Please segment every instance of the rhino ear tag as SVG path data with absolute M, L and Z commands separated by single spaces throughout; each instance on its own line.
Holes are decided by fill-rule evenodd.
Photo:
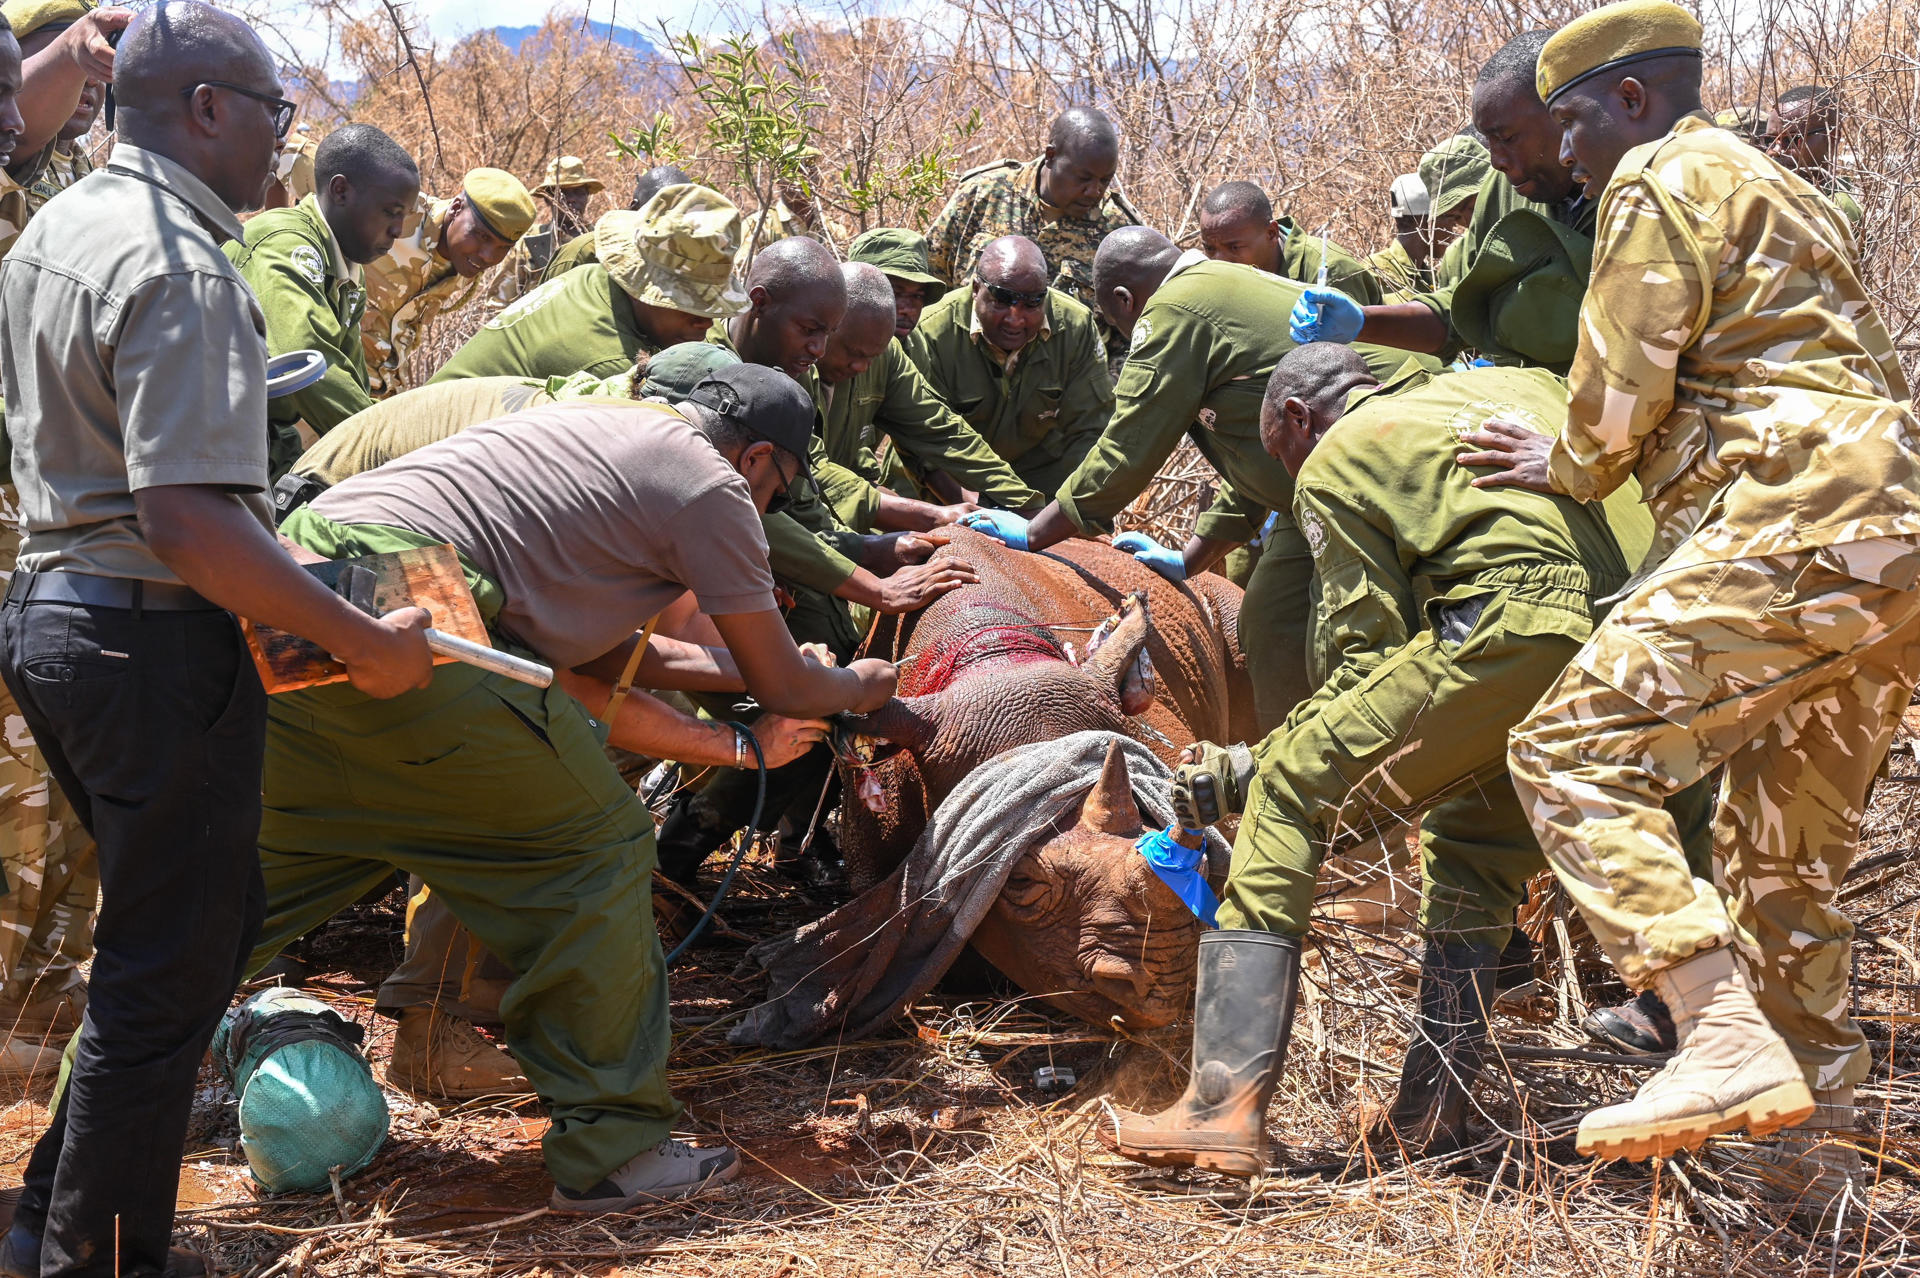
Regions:
M 1117 737 L 1109 746 L 1099 777 L 1083 804 L 1080 822 L 1085 828 L 1119 836 L 1131 837 L 1142 832 L 1143 826 L 1131 789 L 1122 742 Z

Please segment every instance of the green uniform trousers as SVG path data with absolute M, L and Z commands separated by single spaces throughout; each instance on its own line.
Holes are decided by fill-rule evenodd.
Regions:
M 1219 926 L 1303 935 L 1308 931 L 1319 865 L 1325 854 L 1398 827 L 1426 808 L 1421 827 L 1424 880 L 1420 919 L 1424 934 L 1503 948 L 1528 879 L 1546 864 L 1507 774 L 1507 735 L 1580 648 L 1580 639 L 1564 634 L 1515 632 L 1509 622 L 1539 611 L 1512 598 L 1527 587 L 1506 587 L 1484 597 L 1484 609 L 1463 642 L 1448 642 L 1429 628 L 1386 656 L 1368 675 L 1331 698 L 1304 709 L 1259 750 L 1259 770 L 1235 846 Z
M 1313 689 L 1306 656 L 1312 616 L 1311 593 L 1315 565 L 1303 535 L 1288 526 L 1273 530 L 1251 570 L 1239 616 L 1239 635 L 1254 693 L 1256 722 L 1262 733 L 1272 733 Z

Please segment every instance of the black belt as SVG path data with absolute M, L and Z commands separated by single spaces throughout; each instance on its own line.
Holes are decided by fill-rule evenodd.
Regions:
M 34 572 L 15 570 L 6 594 L 7 602 L 72 604 L 142 611 L 196 611 L 219 610 L 218 606 L 185 585 L 92 575 L 68 571 Z

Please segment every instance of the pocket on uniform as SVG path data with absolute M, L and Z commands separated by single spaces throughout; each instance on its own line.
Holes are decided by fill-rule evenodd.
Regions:
M 1610 624 L 1601 626 L 1575 656 L 1572 664 L 1593 678 L 1614 689 L 1676 726 L 1686 727 L 1716 688 L 1713 679 L 1678 654 L 1651 640 L 1646 633 Z

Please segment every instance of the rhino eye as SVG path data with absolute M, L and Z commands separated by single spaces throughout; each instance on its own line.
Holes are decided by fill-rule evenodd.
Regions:
M 1001 899 L 1008 907 L 1022 914 L 1043 914 L 1053 909 L 1058 889 L 1054 883 L 1015 873 L 1002 888 Z

